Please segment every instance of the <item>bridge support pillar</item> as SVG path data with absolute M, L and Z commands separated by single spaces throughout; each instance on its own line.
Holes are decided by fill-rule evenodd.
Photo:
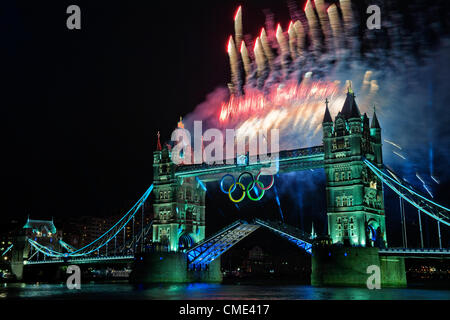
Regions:
M 378 248 L 362 247 L 324 247 L 313 247 L 312 254 L 312 265 L 311 284 L 314 286 L 353 286 L 366 287 L 368 278 L 373 274 L 373 271 L 367 272 L 368 267 L 374 265 L 380 268 L 381 276 L 381 288 L 386 287 L 406 287 L 406 276 L 404 258 L 398 257 L 388 257 L 380 256 L 378 252 Z
M 207 270 L 188 270 L 187 256 L 185 253 L 177 252 L 154 252 L 152 253 L 147 253 L 134 257 L 136 258 L 132 267 L 132 272 L 130 275 L 130 282 L 136 284 L 145 283 L 143 284 L 158 283 L 178 283 L 201 282 L 222 282 L 222 274 L 220 268 L 220 258 L 215 260 L 208 266 Z
M 20 235 L 15 237 L 14 243 L 14 247 L 12 249 L 11 266 L 11 270 L 15 277 L 17 281 L 22 281 L 24 272 L 24 254 L 27 258 L 28 252 L 26 244 L 26 236 Z

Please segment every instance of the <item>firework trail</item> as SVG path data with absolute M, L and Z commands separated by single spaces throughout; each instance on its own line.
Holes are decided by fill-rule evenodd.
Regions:
M 266 24 L 257 35 L 245 35 L 245 7 L 238 7 L 234 17 L 234 36 L 230 36 L 227 48 L 230 60 L 232 78 L 228 93 L 221 89 L 209 96 L 207 101 L 186 117 L 186 121 L 203 120 L 208 126 L 218 128 L 235 128 L 240 135 L 253 135 L 258 129 L 265 130 L 277 127 L 280 131 L 280 150 L 322 144 L 321 123 L 323 117 L 325 97 L 330 101 L 329 109 L 333 117 L 340 110 L 344 101 L 347 87 L 351 86 L 355 93 L 361 113 L 371 116 L 375 105 L 385 140 L 384 148 L 391 148 L 385 155 L 385 162 L 391 164 L 396 171 L 401 171 L 406 162 L 404 157 L 391 149 L 401 145 L 410 162 L 403 175 L 414 177 L 416 171 L 428 168 L 427 159 L 429 140 L 428 132 L 431 127 L 445 147 L 434 151 L 435 157 L 449 158 L 448 147 L 450 138 L 442 117 L 446 101 L 450 101 L 450 92 L 446 88 L 450 72 L 437 72 L 450 69 L 449 61 L 450 43 L 447 38 L 448 3 L 443 2 L 434 6 L 423 1 L 409 0 L 407 8 L 396 2 L 377 0 L 372 3 L 380 6 L 382 14 L 382 29 L 369 31 L 366 26 L 366 11 L 368 4 L 364 1 L 339 0 L 332 3 L 321 0 L 307 0 L 303 10 L 290 9 L 292 20 L 276 23 L 272 15 L 266 15 Z M 430 98 L 427 89 L 430 80 L 433 84 L 433 114 L 429 115 L 426 108 Z M 441 179 L 444 169 L 435 168 L 436 173 L 423 173 Z M 416 22 L 414 29 L 409 26 L 406 18 Z

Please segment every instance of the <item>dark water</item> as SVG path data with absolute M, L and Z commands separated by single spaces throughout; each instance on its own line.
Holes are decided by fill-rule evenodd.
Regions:
M 450 290 L 408 289 L 383 288 L 379 290 L 369 290 L 365 288 L 320 288 L 303 285 L 269 285 L 271 286 L 208 284 L 201 283 L 195 284 L 181 284 L 154 286 L 146 288 L 133 286 L 127 283 L 89 284 L 83 284 L 79 290 L 69 290 L 64 284 L 0 284 L 0 300 L 23 298 L 28 299 L 59 299 L 63 300 L 84 299 L 144 300 L 159 299 L 167 300 L 210 299 L 285 299 L 294 300 L 298 299 L 305 300 L 417 300 L 450 300 Z

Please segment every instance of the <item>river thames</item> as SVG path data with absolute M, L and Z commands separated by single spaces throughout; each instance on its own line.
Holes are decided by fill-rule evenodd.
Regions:
M 80 289 L 69 290 L 65 284 L 40 284 L 10 283 L 0 284 L 0 300 L 20 299 L 35 300 L 49 299 L 54 300 L 165 300 L 240 300 L 253 299 L 276 300 L 450 300 L 450 290 L 413 288 L 382 288 L 378 290 L 370 290 L 366 288 L 320 288 L 307 285 L 266 285 L 206 284 L 202 283 L 194 284 L 184 284 L 162 285 L 147 287 L 135 286 L 125 283 L 96 283 L 82 284 Z

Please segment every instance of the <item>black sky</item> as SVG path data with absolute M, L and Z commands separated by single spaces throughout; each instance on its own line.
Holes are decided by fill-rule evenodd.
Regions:
M 2 78 L 0 122 L 2 148 L 1 199 L 3 215 L 18 217 L 30 214 L 34 217 L 67 216 L 78 214 L 103 215 L 123 209 L 142 194 L 152 181 L 151 170 L 156 131 L 161 130 L 163 137 L 168 137 L 179 116 L 192 111 L 215 87 L 225 85 L 228 75 L 225 47 L 226 39 L 233 29 L 232 19 L 236 4 L 232 0 L 225 3 L 201 1 L 182 3 L 165 1 L 142 3 L 107 1 L 50 1 L 4 2 L 0 11 Z M 82 29 L 71 31 L 66 28 L 66 7 L 71 4 L 80 5 L 82 15 Z

